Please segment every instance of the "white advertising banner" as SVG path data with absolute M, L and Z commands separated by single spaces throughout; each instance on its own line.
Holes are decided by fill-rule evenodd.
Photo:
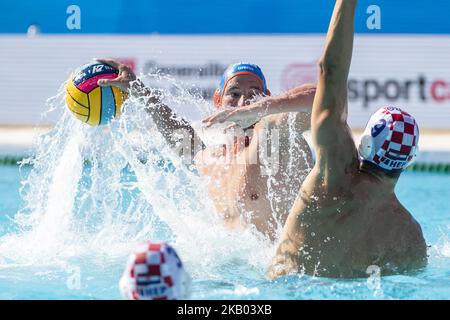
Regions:
M 46 110 L 45 101 L 50 97 L 56 95 L 61 85 L 69 76 L 71 71 L 97 57 L 112 57 L 128 63 L 139 73 L 147 74 L 156 71 L 168 74 L 202 94 L 208 100 L 217 86 L 223 69 L 231 63 L 242 61 L 255 63 L 261 66 L 272 94 L 276 94 L 300 84 L 314 82 L 317 78 L 317 63 L 323 47 L 324 35 L 315 35 L 217 36 L 115 36 L 86 35 L 80 36 L 39 36 L 31 37 L 3 34 L 0 38 L 0 64 L 3 72 L 0 78 L 1 101 L 0 124 L 35 124 L 40 122 L 40 115 Z M 399 106 L 416 116 L 421 128 L 436 129 L 450 129 L 450 36 L 384 36 L 356 35 L 352 66 L 349 81 L 349 123 L 354 128 L 363 128 L 371 113 L 379 107 L 385 105 Z M 203 115 L 186 105 L 179 112 L 195 121 Z M 46 119 L 48 123 L 58 119 Z

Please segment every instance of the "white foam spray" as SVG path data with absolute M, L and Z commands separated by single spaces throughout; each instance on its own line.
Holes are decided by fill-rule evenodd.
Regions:
M 50 100 L 50 112 L 59 112 L 61 116 L 55 127 L 48 133 L 39 136 L 34 146 L 33 155 L 27 162 L 33 165 L 30 173 L 22 183 L 21 194 L 25 203 L 14 219 L 18 231 L 4 236 L 0 239 L 0 269 L 22 266 L 60 266 L 64 268 L 74 261 L 84 264 L 99 266 L 125 264 L 125 258 L 133 247 L 140 242 L 151 240 L 167 240 L 177 249 L 194 277 L 205 279 L 220 279 L 222 270 L 237 262 L 247 264 L 262 275 L 273 251 L 273 244 L 252 230 L 234 231 L 226 229 L 216 213 L 212 202 L 208 199 L 204 181 L 194 173 L 188 171 L 169 149 L 141 104 L 131 98 L 125 103 L 122 116 L 106 126 L 91 127 L 75 119 L 66 109 L 61 94 Z M 168 82 L 176 85 L 176 93 L 164 92 L 164 100 L 168 105 L 175 104 L 197 109 L 206 116 L 207 103 L 190 94 L 172 79 L 154 75 L 151 81 Z M 165 160 L 166 166 L 157 165 Z

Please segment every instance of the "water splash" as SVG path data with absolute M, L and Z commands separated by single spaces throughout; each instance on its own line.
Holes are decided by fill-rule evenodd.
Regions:
M 430 252 L 433 255 L 439 257 L 446 258 L 444 259 L 450 258 L 450 239 L 449 235 L 445 233 L 441 230 L 441 234 L 440 238 L 437 243 L 432 246 Z
M 33 157 L 23 163 L 34 165 L 28 176 L 22 183 L 21 195 L 25 204 L 14 217 L 18 232 L 7 234 L 0 239 L 0 269 L 32 266 L 36 269 L 47 266 L 58 266 L 63 269 L 74 263 L 115 267 L 119 264 L 124 265 L 126 256 L 137 243 L 150 240 L 167 240 L 176 247 L 194 277 L 219 277 L 218 270 L 234 259 L 242 260 L 258 269 L 262 274 L 273 250 L 273 245 L 263 237 L 252 230 L 230 231 L 223 226 L 210 200 L 204 196 L 207 192 L 204 181 L 185 167 L 168 148 L 162 136 L 157 132 L 143 106 L 139 101 L 130 97 L 125 104 L 122 116 L 106 126 L 91 127 L 76 120 L 65 108 L 62 93 L 49 100 L 49 113 L 56 112 L 60 113 L 59 121 L 51 131 L 40 136 L 34 145 Z M 165 82 L 176 90 L 163 90 L 163 100 L 170 106 L 181 105 L 196 109 L 201 114 L 206 115 L 208 104 L 169 77 L 151 76 L 143 80 L 148 84 Z M 162 159 L 167 165 L 160 166 Z

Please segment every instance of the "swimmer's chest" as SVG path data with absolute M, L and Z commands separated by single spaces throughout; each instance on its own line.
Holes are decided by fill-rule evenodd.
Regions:
M 213 157 L 217 160 L 208 165 L 201 168 L 200 172 L 210 180 L 209 186 L 211 191 L 217 196 L 228 198 L 229 203 L 233 202 L 249 202 L 268 201 L 268 193 L 283 193 L 287 199 L 287 193 L 291 194 L 292 188 L 295 192 L 294 199 L 297 194 L 304 176 L 305 163 L 300 159 L 294 159 L 294 161 L 288 157 L 279 158 L 277 163 L 273 164 L 269 167 L 266 165 L 262 164 L 257 154 L 257 147 L 253 144 L 257 141 L 252 139 L 250 145 L 239 153 L 234 155 L 232 159 L 217 156 L 218 152 L 208 154 L 208 156 Z
M 231 203 L 262 200 L 260 198 L 265 198 L 267 193 L 267 181 L 268 177 L 260 174 L 260 169 L 258 165 L 245 165 L 234 164 L 224 166 L 216 165 L 208 171 L 210 181 L 209 186 L 216 196 L 224 197 L 228 198 L 228 202 Z

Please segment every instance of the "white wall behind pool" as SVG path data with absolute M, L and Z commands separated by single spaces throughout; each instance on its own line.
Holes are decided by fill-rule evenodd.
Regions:
M 33 37 L 3 34 L 0 38 L 0 64 L 3 70 L 0 79 L 1 101 L 0 124 L 33 125 L 43 121 L 39 117 L 46 109 L 45 100 L 55 95 L 72 70 L 96 57 L 112 57 L 120 59 L 132 65 L 137 73 L 147 73 L 158 69 L 171 75 L 188 85 L 194 84 L 204 95 L 208 100 L 218 83 L 220 74 L 228 64 L 239 61 L 247 61 L 259 64 L 265 72 L 269 88 L 274 95 L 301 83 L 314 81 L 317 77 L 317 62 L 322 50 L 324 35 L 287 35 L 247 36 L 243 35 L 185 36 L 75 35 L 40 35 Z M 354 128 L 363 128 L 370 114 L 379 107 L 385 105 L 400 106 L 415 115 L 421 128 L 440 129 L 450 129 L 450 35 L 356 35 L 354 55 L 349 82 L 349 123 Z M 178 112 L 197 121 L 202 115 L 188 106 L 177 106 Z M 44 122 L 53 123 L 57 120 L 49 117 Z

